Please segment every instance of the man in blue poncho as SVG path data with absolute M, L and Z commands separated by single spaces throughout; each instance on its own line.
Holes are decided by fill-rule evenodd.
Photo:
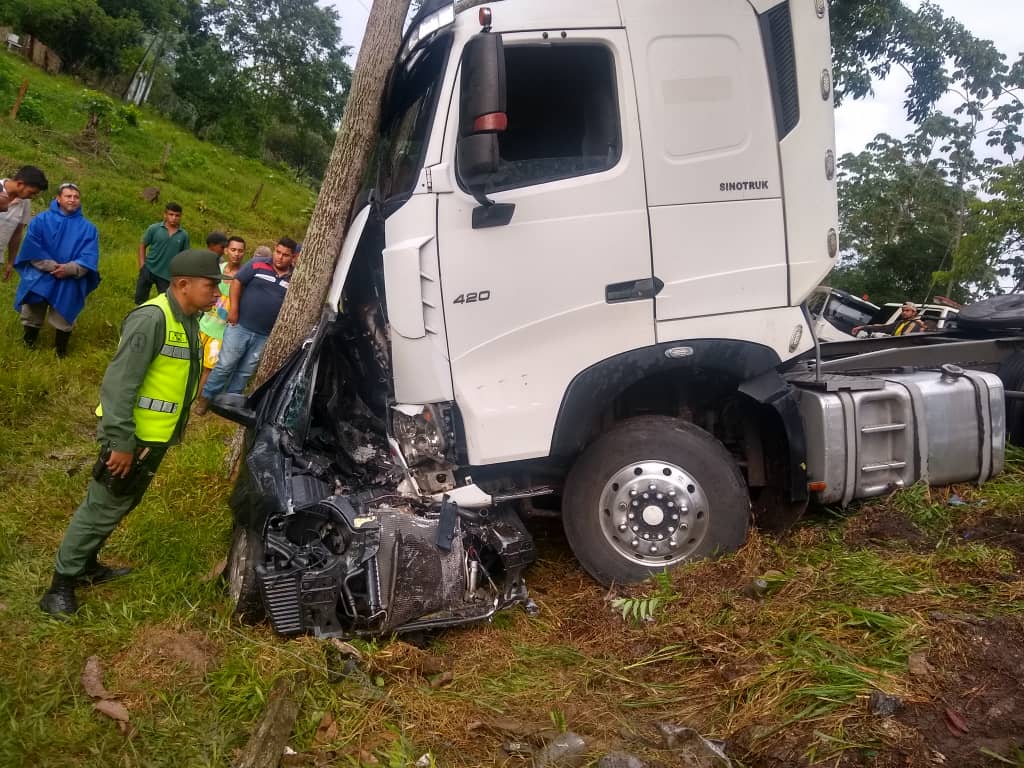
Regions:
M 56 355 L 65 358 L 74 323 L 84 306 L 86 297 L 100 282 L 98 267 L 98 233 L 96 227 L 82 215 L 80 191 L 74 183 L 62 183 L 48 210 L 36 216 L 30 223 L 14 266 L 21 277 L 13 307 L 20 312 L 24 333 L 23 340 L 28 347 L 34 347 L 45 319 L 56 329 Z

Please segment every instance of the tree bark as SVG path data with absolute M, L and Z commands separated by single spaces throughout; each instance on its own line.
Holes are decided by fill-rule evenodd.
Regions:
M 341 124 L 312 217 L 303 242 L 302 256 L 293 276 L 282 308 L 264 351 L 254 381 L 255 387 L 267 379 L 303 341 L 320 317 L 323 304 L 347 228 L 349 217 L 377 138 L 383 89 L 400 44 L 402 27 L 408 11 L 409 0 L 374 0 L 355 69 L 353 81 Z
M 304 676 L 300 674 L 292 678 L 282 677 L 276 681 L 269 695 L 266 709 L 253 734 L 235 764 L 235 768 L 277 768 L 286 745 L 291 736 L 299 710 L 299 703 L 304 691 Z

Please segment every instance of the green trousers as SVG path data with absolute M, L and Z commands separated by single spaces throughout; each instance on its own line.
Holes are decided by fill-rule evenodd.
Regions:
M 56 555 L 55 572 L 62 576 L 77 577 L 95 562 L 98 552 L 122 519 L 139 504 L 166 452 L 167 447 L 150 447 L 144 458 L 136 459 L 128 478 L 120 479 L 111 478 L 108 471 L 104 471 L 101 459 L 88 486 L 86 498 L 75 512 Z

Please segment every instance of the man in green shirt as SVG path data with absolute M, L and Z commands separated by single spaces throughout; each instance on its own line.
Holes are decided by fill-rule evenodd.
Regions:
M 181 440 L 202 369 L 198 317 L 216 302 L 222 276 L 216 254 L 195 248 L 176 255 L 170 266 L 171 281 L 168 291 L 134 309 L 124 320 L 118 348 L 104 375 L 100 390 L 98 438 L 101 449 L 85 499 L 75 512 L 57 552 L 52 584 L 40 602 L 40 609 L 56 618 L 65 619 L 77 612 L 76 586 L 100 583 L 129 573 L 131 568 L 115 568 L 100 564 L 96 555 L 118 524 L 141 500 L 167 449 Z
M 175 255 L 190 248 L 190 242 L 188 232 L 181 228 L 182 209 L 179 204 L 171 202 L 166 205 L 162 222 L 156 223 L 147 228 L 139 245 L 138 254 L 139 273 L 134 297 L 136 305 L 140 305 L 149 298 L 151 286 L 156 286 L 158 294 L 166 292 L 170 279 L 170 264 Z

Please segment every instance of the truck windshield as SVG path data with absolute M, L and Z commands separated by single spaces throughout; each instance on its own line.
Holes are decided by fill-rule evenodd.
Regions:
M 383 109 L 377 188 L 382 200 L 412 192 L 422 166 L 453 36 L 447 33 L 438 36 L 413 52 L 406 61 L 398 64 Z

